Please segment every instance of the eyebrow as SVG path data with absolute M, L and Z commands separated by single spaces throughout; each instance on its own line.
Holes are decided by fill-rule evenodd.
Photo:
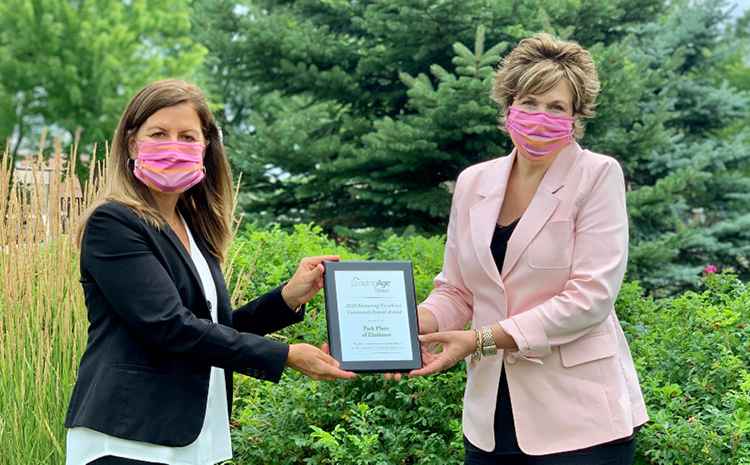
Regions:
M 563 107 L 568 105 L 566 102 L 558 99 L 551 102 L 550 101 L 550 105 L 556 105 L 563 106 Z M 538 97 L 533 94 L 527 94 L 520 98 L 522 101 L 523 99 L 538 100 Z
M 156 125 L 154 126 L 150 126 L 146 128 L 146 131 L 158 130 L 162 131 L 167 132 L 167 130 L 160 126 Z M 194 129 L 186 129 L 188 130 L 183 130 L 179 132 L 185 134 L 186 133 L 191 132 L 196 134 L 200 133 Z

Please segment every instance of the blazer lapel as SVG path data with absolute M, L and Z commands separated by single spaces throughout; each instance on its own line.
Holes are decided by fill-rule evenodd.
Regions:
M 575 142 L 570 142 L 557 156 L 543 178 L 536 193 L 526 211 L 522 216 L 508 242 L 505 260 L 504 260 L 502 277 L 505 278 L 515 265 L 522 254 L 550 218 L 560 201 L 556 193 L 564 184 L 567 176 L 581 152 L 580 146 Z
M 503 202 L 509 177 L 515 156 L 514 151 L 509 156 L 501 158 L 496 163 L 487 173 L 481 182 L 476 194 L 485 197 L 470 208 L 470 225 L 471 237 L 476 255 L 485 273 L 494 281 L 503 288 L 503 284 L 490 250 L 490 245 L 499 213 Z

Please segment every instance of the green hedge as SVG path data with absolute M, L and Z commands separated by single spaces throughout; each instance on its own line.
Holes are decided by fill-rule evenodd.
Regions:
M 750 464 L 750 356 L 748 318 L 750 303 L 750 290 L 730 275 L 709 275 L 700 285 L 701 293 L 689 292 L 678 298 L 653 302 L 636 283 L 624 284 L 616 308 L 632 348 L 651 418 L 639 436 L 637 463 L 661 464 Z M 465 382 L 465 367 L 463 362 L 447 372 L 426 378 L 388 382 L 378 375 L 361 375 L 349 382 L 316 382 L 288 370 L 278 385 L 238 375 L 232 423 L 235 463 L 298 464 L 432 464 L 463 463 L 461 420 L 462 399 Z M 239 280 L 238 289 L 246 288 L 248 297 L 266 291 L 291 276 L 302 256 L 337 253 L 345 260 L 413 260 L 418 299 L 425 299 L 442 264 L 443 238 L 393 237 L 381 243 L 373 255 L 359 255 L 321 235 L 319 229 L 300 225 L 292 235 L 276 229 L 260 230 L 249 226 L 234 242 L 235 264 L 229 280 L 232 284 L 252 270 L 249 281 Z M 318 295 L 308 304 L 306 321 L 276 335 L 289 343 L 304 342 L 319 345 L 327 340 L 323 296 Z
M 620 294 L 617 307 L 618 315 L 628 336 L 651 419 L 640 436 L 639 453 L 648 459 L 644 463 L 664 464 L 750 464 L 750 329 L 747 325 L 750 317 L 750 290 L 733 276 L 711 274 L 702 281 L 701 292 L 687 292 L 680 297 L 656 302 L 646 297 L 636 283 L 625 284 Z

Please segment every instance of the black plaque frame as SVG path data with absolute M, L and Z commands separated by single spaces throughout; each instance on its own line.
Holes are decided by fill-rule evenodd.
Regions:
M 342 370 L 364 373 L 391 372 L 402 372 L 422 368 L 421 350 L 418 338 L 418 322 L 416 296 L 414 284 L 412 261 L 324 261 L 325 272 L 324 278 L 325 301 L 329 346 L 331 356 L 338 361 Z M 341 327 L 335 275 L 338 270 L 355 271 L 403 271 L 405 281 L 406 303 L 409 325 L 409 338 L 411 342 L 412 351 L 411 358 L 406 360 L 372 361 L 368 360 L 358 361 L 342 361 Z

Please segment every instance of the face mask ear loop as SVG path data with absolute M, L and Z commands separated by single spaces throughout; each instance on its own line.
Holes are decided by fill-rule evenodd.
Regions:
M 129 140 L 127 145 L 128 147 L 127 166 L 130 171 L 133 171 L 135 168 L 135 162 L 137 158 L 138 154 L 137 150 L 134 155 L 131 151 L 130 140 L 135 141 L 137 147 L 137 142 L 133 136 L 132 139 Z

